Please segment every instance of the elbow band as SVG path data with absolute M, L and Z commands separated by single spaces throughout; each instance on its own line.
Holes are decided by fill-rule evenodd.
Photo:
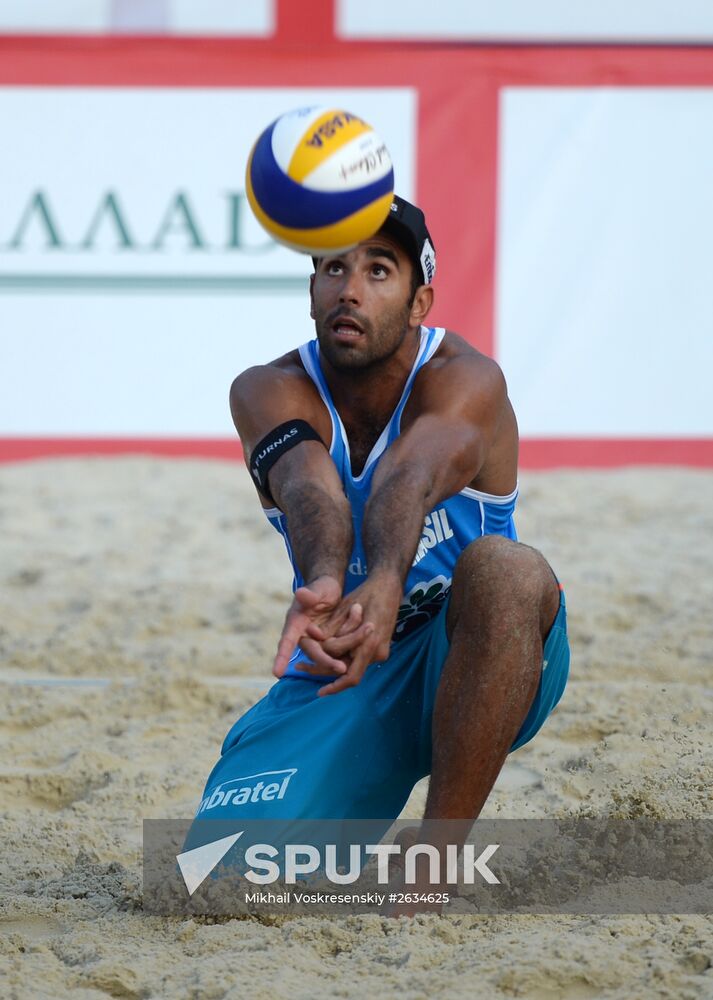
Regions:
M 268 480 L 268 475 L 272 467 L 279 458 L 302 441 L 311 440 L 322 442 L 321 438 L 309 423 L 301 419 L 297 419 L 282 423 L 267 434 L 256 446 L 251 454 L 249 466 L 251 474 L 261 493 L 269 500 L 274 503 L 274 499 L 269 489 Z

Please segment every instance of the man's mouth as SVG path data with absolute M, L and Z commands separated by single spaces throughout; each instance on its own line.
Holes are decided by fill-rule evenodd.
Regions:
M 359 324 L 354 320 L 348 317 L 337 317 L 332 326 L 334 333 L 340 336 L 351 337 L 357 337 L 363 335 L 363 330 Z

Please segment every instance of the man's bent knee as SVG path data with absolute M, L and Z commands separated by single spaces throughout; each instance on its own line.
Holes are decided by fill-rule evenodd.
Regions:
M 460 622 L 479 628 L 486 627 L 488 620 L 521 619 L 524 625 L 528 622 L 538 625 L 543 638 L 550 628 L 559 608 L 559 590 L 554 573 L 545 559 L 536 549 L 500 535 L 488 535 L 475 540 L 464 549 L 455 567 L 447 627 L 450 637 Z

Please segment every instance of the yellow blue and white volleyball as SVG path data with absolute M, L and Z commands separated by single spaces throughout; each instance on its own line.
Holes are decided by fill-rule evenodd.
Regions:
M 394 176 L 391 158 L 386 146 L 371 126 L 357 116 L 343 110 L 320 107 L 307 107 L 283 114 L 259 136 L 249 156 L 246 174 L 246 192 L 249 203 L 259 222 L 276 240 L 292 249 L 318 256 L 344 251 L 375 234 L 388 215 L 393 195 Z

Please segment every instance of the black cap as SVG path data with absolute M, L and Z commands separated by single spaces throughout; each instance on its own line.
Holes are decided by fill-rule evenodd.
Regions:
M 421 209 L 395 194 L 389 212 L 380 230 L 393 237 L 407 252 L 417 272 L 422 275 L 424 284 L 430 284 L 435 274 L 436 266 L 435 249 L 425 222 L 425 215 Z
M 392 237 L 407 253 L 419 275 L 423 277 L 423 284 L 430 284 L 435 274 L 436 266 L 435 250 L 425 220 L 425 216 L 421 209 L 395 194 L 388 215 L 378 232 L 383 232 Z M 313 257 L 313 262 L 316 268 L 318 258 Z

